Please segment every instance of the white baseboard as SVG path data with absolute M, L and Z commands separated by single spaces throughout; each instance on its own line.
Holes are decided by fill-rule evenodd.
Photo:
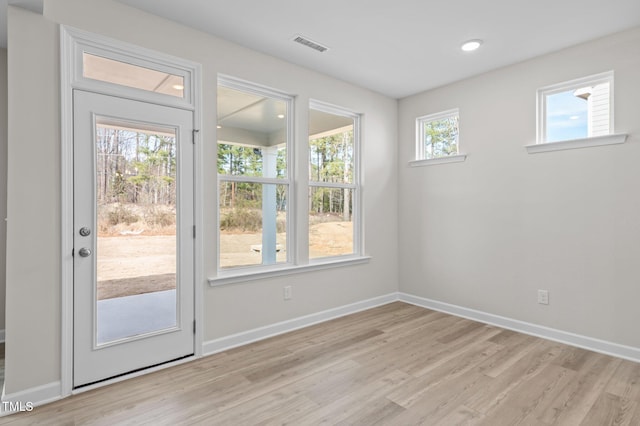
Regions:
M 398 293 L 390 293 L 390 294 L 323 311 L 281 322 L 212 340 L 203 343 L 203 356 L 210 355 L 226 350 L 306 327 L 340 317 L 375 307 L 387 304 L 398 300 Z
M 4 343 L 5 341 L 5 329 L 0 329 L 0 343 Z
M 640 348 L 632 347 L 560 330 L 534 324 L 488 313 L 403 293 L 399 293 L 399 300 L 407 303 L 465 318 L 535 336 L 562 343 L 629 360 L 640 363 Z
M 61 399 L 61 383 L 58 381 L 39 386 L 10 394 L 6 394 L 3 387 L 1 402 L 21 402 L 23 407 L 28 403 L 33 407 L 42 405 Z M 5 411 L 5 404 L 0 404 L 0 416 L 3 416 L 15 413 L 15 411 Z

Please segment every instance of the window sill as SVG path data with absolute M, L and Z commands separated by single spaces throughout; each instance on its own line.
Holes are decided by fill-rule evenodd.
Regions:
M 586 138 L 554 142 L 548 142 L 529 145 L 525 146 L 529 154 L 554 151 L 583 148 L 616 144 L 621 144 L 625 142 L 627 138 L 628 134 L 614 134 L 610 135 Z
M 465 162 L 467 155 L 465 154 L 458 154 L 456 155 L 449 155 L 449 156 L 430 159 L 414 160 L 408 162 L 411 167 L 418 167 L 436 165 L 449 163 L 460 162 Z
M 305 265 L 283 266 L 275 266 L 270 269 L 253 270 L 243 269 L 242 271 L 224 272 L 219 276 L 214 278 L 209 278 L 208 282 L 211 287 L 223 286 L 238 283 L 281 276 L 289 275 L 333 268 L 368 263 L 372 257 L 369 256 L 363 256 L 359 257 L 351 257 L 326 259 Z

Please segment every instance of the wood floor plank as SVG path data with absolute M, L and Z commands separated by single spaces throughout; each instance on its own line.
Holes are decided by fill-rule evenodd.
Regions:
M 346 426 L 369 426 L 393 424 L 395 417 L 404 412 L 406 409 L 385 398 L 379 398 L 368 402 L 363 405 L 358 407 L 358 410 L 342 421 L 335 423 L 335 425 Z
M 337 353 L 358 343 L 380 335 L 382 332 L 378 330 L 370 330 L 358 335 L 340 339 L 336 339 L 334 342 L 294 353 L 283 357 L 271 358 L 265 363 L 263 363 L 244 372 L 244 376 L 251 382 L 256 382 L 271 376 L 278 375 L 297 366 L 315 361 L 327 354 L 332 356 Z
M 512 363 L 495 378 L 493 373 L 487 376 L 494 378 L 482 391 L 472 395 L 464 404 L 468 407 L 484 414 L 494 411 L 520 386 L 524 383 L 534 379 L 558 354 L 561 350 L 561 345 L 542 340 L 537 340 L 518 350 L 523 352 L 514 357 L 514 351 L 509 351 L 509 359 L 517 358 L 516 362 Z M 478 372 L 487 375 L 487 371 L 494 373 L 495 358 L 500 360 L 505 358 L 498 356 L 499 352 L 477 367 Z M 508 347 L 502 350 L 507 351 Z
M 492 377 L 497 377 L 525 356 L 528 352 L 538 341 L 533 337 L 520 334 L 513 335 L 509 334 L 509 339 L 497 339 L 504 348 L 504 350 L 500 352 L 493 357 L 487 360 L 485 364 L 481 368 L 485 375 Z M 490 341 L 496 343 L 496 338 Z
M 640 425 L 640 403 L 637 404 L 630 422 L 630 425 Z
M 435 426 L 467 426 L 478 425 L 483 421 L 484 415 L 465 406 L 459 406 L 437 422 L 431 423 Z
M 359 412 L 364 415 L 362 408 L 367 402 L 383 398 L 389 393 L 398 388 L 403 386 L 411 378 L 407 374 L 397 370 L 393 370 L 377 380 L 370 381 L 365 385 L 347 389 L 343 388 L 335 393 L 340 397 L 331 399 L 322 405 L 319 409 L 303 417 L 295 419 L 294 424 L 331 424 L 342 421 Z M 311 395 L 307 393 L 311 398 L 317 398 L 317 395 Z
M 621 362 L 608 383 L 605 388 L 605 391 L 611 394 L 624 398 L 640 402 L 640 364 L 625 360 Z
M 399 389 L 388 395 L 389 399 L 404 407 L 409 408 L 422 399 L 424 395 L 432 394 L 434 388 L 445 386 L 450 382 L 456 380 L 460 377 L 465 375 L 495 351 L 498 350 L 498 346 L 490 342 L 479 342 L 467 351 L 455 358 L 447 359 L 448 362 L 440 363 L 438 367 L 430 370 L 424 374 L 409 381 L 406 385 Z
M 543 421 L 538 417 L 553 403 L 554 399 L 575 376 L 576 372 L 560 366 L 548 364 L 539 373 L 512 389 L 500 405 L 486 413 L 483 422 L 490 425 L 501 424 L 520 425 L 543 424 Z
M 317 404 L 303 395 L 285 395 L 278 392 L 263 394 L 263 395 L 241 406 L 237 406 L 236 409 L 226 411 L 213 416 L 195 416 L 187 420 L 193 424 L 227 425 L 232 426 L 242 425 L 275 424 L 274 418 L 280 413 L 283 422 L 286 422 L 287 417 L 293 417 L 300 413 L 307 413 L 317 408 Z M 182 424 L 182 422 L 176 422 L 175 424 Z M 277 424 L 283 424 L 278 421 Z
M 400 338 L 393 336 L 384 339 L 376 350 L 367 351 L 354 359 L 364 365 L 376 365 L 383 359 L 406 371 L 417 365 L 416 371 L 426 365 L 430 365 L 434 358 L 442 357 L 447 351 L 448 345 L 436 341 L 439 337 L 453 332 L 465 325 L 464 320 L 443 316 L 438 319 L 419 326 L 411 333 L 407 333 Z
M 307 424 L 392 425 L 562 425 L 640 425 L 640 364 L 534 337 L 399 302 L 389 304 L 288 333 L 125 381 L 74 395 L 66 399 L 39 407 L 30 412 L 0 417 L 0 425 L 255 425 Z
M 560 365 L 565 368 L 571 369 L 575 371 L 579 371 L 589 359 L 592 355 L 592 352 L 581 348 L 567 346 L 559 356 L 554 360 L 554 364 Z
M 552 405 L 540 416 L 547 424 L 554 425 L 579 424 L 585 417 L 600 395 L 604 392 L 604 388 L 622 360 L 608 356 L 591 352 L 589 357 L 575 377 L 555 399 Z
M 601 426 L 606 425 L 627 426 L 632 425 L 631 421 L 635 410 L 638 404 L 636 401 L 632 401 L 606 392 L 600 395 L 585 418 L 580 424 L 586 426 Z
M 472 328 L 466 335 L 462 335 L 455 340 L 444 345 L 437 350 L 429 352 L 422 358 L 416 359 L 406 365 L 403 370 L 417 377 L 422 376 L 440 367 L 444 364 L 450 363 L 452 359 L 464 360 L 464 357 L 470 354 L 475 354 L 475 349 L 479 348 L 481 353 L 477 361 L 482 363 L 499 351 L 500 347 L 487 340 L 499 331 L 493 327 L 484 326 Z
M 435 423 L 442 420 L 461 405 L 473 394 L 479 392 L 493 379 L 482 374 L 478 373 L 467 373 L 441 383 L 420 394 L 419 398 L 412 402 L 406 411 L 395 417 L 394 424 L 421 424 L 425 425 Z

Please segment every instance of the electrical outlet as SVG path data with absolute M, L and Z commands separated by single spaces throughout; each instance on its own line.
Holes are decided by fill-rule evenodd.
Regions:
M 543 290 L 539 289 L 538 292 L 538 303 L 541 304 L 548 305 L 549 303 L 549 294 L 548 290 Z
M 292 298 L 292 286 L 285 286 L 283 290 L 284 296 L 284 300 L 291 300 Z

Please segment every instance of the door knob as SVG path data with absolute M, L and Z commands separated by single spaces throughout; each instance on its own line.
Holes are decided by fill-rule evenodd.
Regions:
M 81 257 L 87 257 L 91 255 L 91 250 L 85 247 L 84 247 L 80 249 L 78 253 Z

